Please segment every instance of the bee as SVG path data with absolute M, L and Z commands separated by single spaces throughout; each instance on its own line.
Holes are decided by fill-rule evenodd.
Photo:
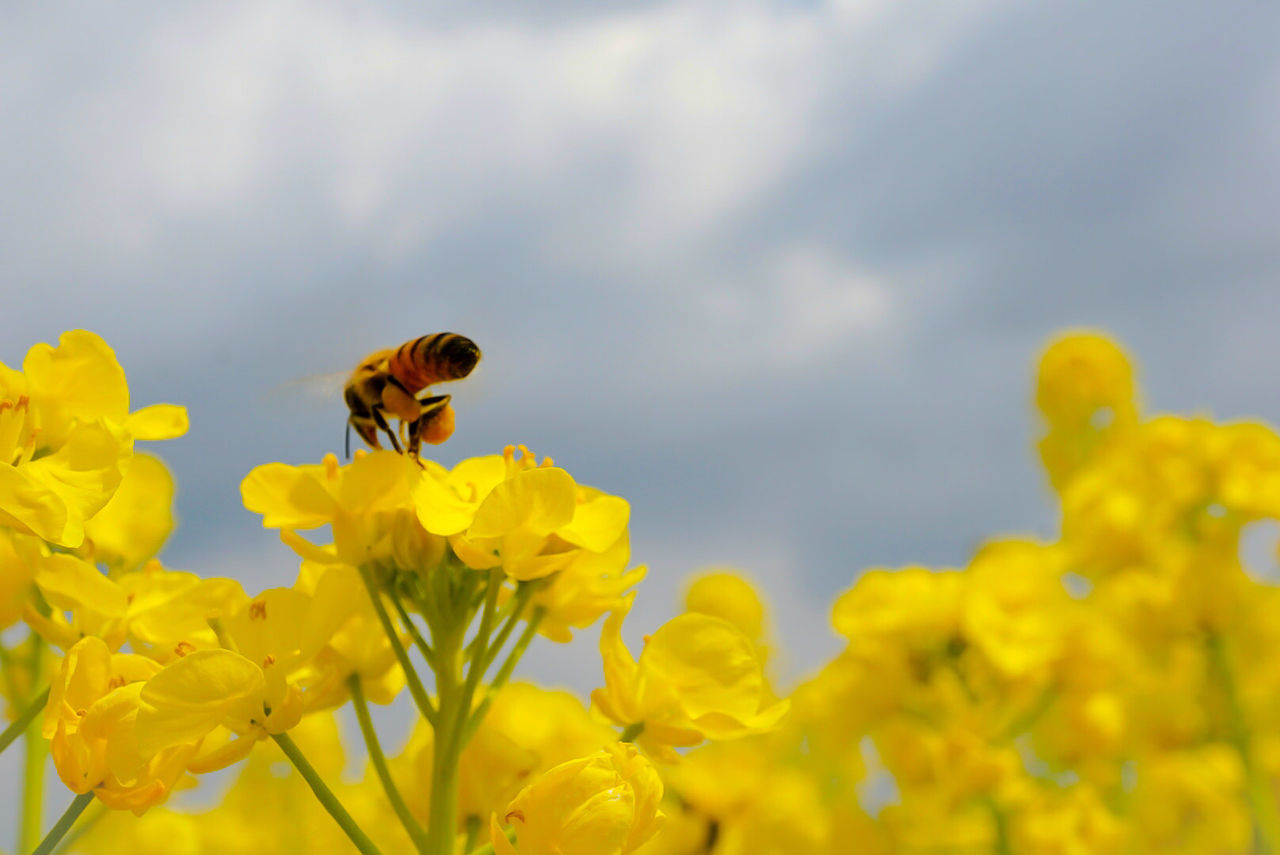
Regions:
M 377 351 L 361 361 L 345 384 L 344 398 L 349 410 L 346 450 L 350 457 L 350 432 L 352 427 L 371 448 L 380 449 L 379 431 L 385 432 L 393 449 L 417 458 L 421 443 L 439 444 L 447 440 L 454 431 L 454 412 L 448 394 L 417 397 L 419 393 L 438 383 L 466 378 L 480 359 L 480 351 L 473 341 L 459 334 L 443 332 L 426 335 L 404 343 L 397 348 Z M 405 449 L 389 425 L 388 417 L 399 418 L 399 435 L 405 442 Z

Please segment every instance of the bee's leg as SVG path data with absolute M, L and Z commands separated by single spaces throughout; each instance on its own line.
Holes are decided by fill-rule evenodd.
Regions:
M 390 428 L 385 418 L 380 410 L 376 408 L 372 410 L 372 417 L 378 428 L 386 433 L 393 449 L 400 454 L 404 452 L 394 432 Z M 380 447 L 375 444 L 375 447 Z
M 442 395 L 423 400 L 422 414 L 414 421 L 411 431 L 416 447 L 423 442 L 435 445 L 445 442 L 454 432 L 455 416 L 454 411 L 450 404 L 450 396 Z
M 348 421 L 348 433 L 347 456 L 350 457 L 349 442 L 350 429 L 354 428 L 358 435 L 370 446 L 375 449 L 380 449 L 381 447 L 378 437 L 376 421 L 372 418 L 352 415 Z

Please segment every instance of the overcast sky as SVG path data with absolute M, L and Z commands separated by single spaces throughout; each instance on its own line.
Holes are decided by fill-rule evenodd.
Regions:
M 630 628 L 634 638 L 674 613 L 685 574 L 710 562 L 738 565 L 757 579 L 772 599 L 790 674 L 815 666 L 836 647 L 827 629 L 829 602 L 868 565 L 961 564 L 984 536 L 1015 531 L 1053 532 L 1054 514 L 1032 452 L 1031 374 L 1036 352 L 1055 330 L 1085 324 L 1112 330 L 1136 353 L 1153 407 L 1280 420 L 1280 110 L 1280 8 L 1266 2 L 860 2 L 371 2 L 232 0 L 215 4 L 3 4 L 0 22 L 0 360 L 17 365 L 29 345 L 78 326 L 98 331 L 116 348 L 138 405 L 170 400 L 190 407 L 191 434 L 158 447 L 178 477 L 180 526 L 164 556 L 175 568 L 238 576 L 251 590 L 292 580 L 293 556 L 240 505 L 238 482 L 265 461 L 307 462 L 341 449 L 345 414 L 339 397 L 309 398 L 291 378 L 347 370 L 366 352 L 440 329 L 469 334 L 486 353 L 480 374 L 459 391 L 457 436 L 436 453 L 445 464 L 521 441 L 564 464 L 577 479 L 630 499 L 635 561 L 651 565 Z M 587 689 L 601 679 L 590 633 L 570 648 L 536 647 L 530 664 L 541 679 Z

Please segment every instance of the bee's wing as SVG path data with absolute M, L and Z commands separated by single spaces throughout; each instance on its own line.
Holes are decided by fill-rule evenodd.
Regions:
M 308 375 L 301 377 L 292 378 L 276 384 L 265 391 L 262 396 L 266 401 L 273 402 L 298 401 L 316 404 L 342 402 L 345 384 L 350 375 L 350 371 Z

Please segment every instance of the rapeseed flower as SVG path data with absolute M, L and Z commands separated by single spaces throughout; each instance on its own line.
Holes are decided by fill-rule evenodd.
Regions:
M 687 613 L 668 622 L 647 638 L 639 659 L 632 657 L 621 637 L 621 627 L 634 597 L 630 597 L 606 620 L 599 645 L 604 662 L 605 687 L 592 691 L 592 703 L 611 721 L 626 728 L 639 728 L 639 742 L 666 760 L 676 759 L 671 747 L 694 745 L 706 738 L 717 739 L 736 738 L 775 727 L 789 709 L 788 700 L 773 701 L 764 678 L 762 664 L 754 644 L 732 623 L 707 615 Z
M 94 792 L 109 807 L 140 813 L 165 799 L 184 774 L 186 763 L 196 749 L 198 741 L 176 741 L 159 751 L 150 749 L 140 739 L 143 735 L 138 726 L 139 697 L 145 681 L 159 673 L 161 667 L 142 655 L 111 653 L 103 640 L 89 636 L 68 650 L 57 678 L 53 681 L 45 712 L 43 736 L 51 741 L 51 751 L 59 776 L 71 791 L 78 793 Z
M 527 786 L 507 805 L 503 818 L 515 829 L 516 843 L 511 843 L 499 826 L 496 815 L 491 821 L 492 843 L 497 855 L 629 855 L 657 832 L 663 818 L 659 806 L 664 788 L 657 772 L 633 745 L 613 743 L 597 753 L 554 766 Z
M 63 547 L 78 548 L 84 540 L 86 522 L 110 501 L 131 463 L 134 440 L 158 440 L 180 436 L 187 431 L 186 409 L 171 405 L 155 405 L 130 413 L 127 380 L 112 351 L 98 335 L 77 329 L 63 334 L 57 347 L 38 343 L 27 352 L 21 373 L 0 364 L 0 523 Z

